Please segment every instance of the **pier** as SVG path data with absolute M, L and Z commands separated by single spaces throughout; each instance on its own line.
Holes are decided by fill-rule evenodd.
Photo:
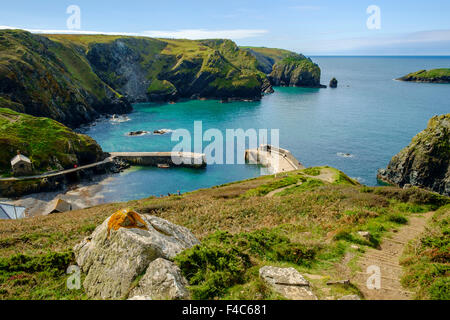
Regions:
M 262 145 L 256 149 L 249 149 L 245 151 L 245 159 L 247 163 L 252 164 L 259 164 L 269 168 L 270 171 L 274 174 L 291 171 L 304 169 L 305 167 L 292 155 L 290 151 L 285 149 L 279 148 L 269 145 Z
M 187 152 L 111 152 L 110 154 L 112 158 L 115 158 L 126 162 L 132 165 L 147 166 L 151 166 L 166 165 L 170 167 L 174 166 L 177 167 L 182 167 L 201 168 L 206 167 L 206 157 L 204 154 Z

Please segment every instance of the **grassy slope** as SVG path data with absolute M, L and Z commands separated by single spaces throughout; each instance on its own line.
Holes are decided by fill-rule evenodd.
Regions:
M 376 246 L 385 230 L 398 227 L 411 214 L 437 208 L 449 199 L 416 189 L 378 188 L 363 187 L 336 170 L 333 183 L 317 181 L 318 173 L 325 168 L 292 172 L 285 176 L 267 176 L 194 192 L 183 195 L 163 198 L 150 198 L 126 203 L 108 204 L 79 211 L 16 221 L 0 221 L 0 299 L 81 299 L 86 298 L 82 290 L 72 291 L 65 289 L 66 276 L 64 272 L 72 257 L 71 248 L 116 210 L 127 207 L 132 208 L 143 214 L 152 214 L 189 228 L 202 241 L 202 245 L 180 255 L 177 260 L 191 283 L 194 296 L 198 298 L 276 299 L 280 298 L 258 279 L 258 268 L 263 265 L 291 266 L 304 273 L 323 276 L 320 280 L 312 279 L 315 293 L 321 298 L 332 296 L 337 297 L 358 291 L 354 286 L 325 286 L 328 279 L 339 280 L 340 275 L 336 268 L 346 252 L 352 251 L 349 244 L 356 243 L 362 246 Z M 357 235 L 357 230 L 370 230 L 373 238 L 368 242 Z M 288 186 L 282 193 L 271 197 L 266 196 L 270 191 Z M 300 188 L 296 185 L 299 180 L 305 180 L 305 187 Z
M 213 90 L 219 91 L 243 88 L 259 88 L 261 74 L 256 68 L 256 59 L 247 52 L 238 48 L 235 43 L 229 40 L 199 40 L 201 41 L 178 39 L 155 39 L 143 37 L 93 36 L 48 35 L 51 40 L 60 41 L 67 43 L 75 43 L 84 47 L 86 51 L 97 43 L 110 44 L 119 39 L 129 40 L 138 39 L 142 40 L 140 47 L 130 46 L 142 55 L 141 65 L 148 71 L 148 79 L 152 80 L 147 92 L 157 94 L 171 91 L 184 84 L 175 82 L 173 79 L 179 76 L 184 79 L 194 79 L 204 73 L 211 73 L 218 77 L 216 81 L 210 84 Z
M 431 82 L 435 81 L 444 80 L 448 82 L 450 82 L 450 68 L 440 68 L 442 69 L 422 70 L 411 73 L 403 77 L 399 78 L 399 80 L 410 81 L 418 81 Z
M 31 159 L 34 167 L 37 172 L 42 172 L 47 170 L 48 166 L 52 167 L 55 164 L 52 158 L 56 158 L 62 166 L 66 168 L 73 167 L 73 164 L 83 164 L 87 162 L 95 162 L 102 153 L 101 149 L 97 143 L 91 138 L 85 135 L 77 134 L 65 126 L 53 120 L 46 118 L 39 118 L 23 114 L 4 108 L 0 108 L 0 154 L 2 155 L 0 159 L 0 173 L 7 174 L 11 171 L 10 161 L 15 155 L 18 150 Z
M 402 262 L 406 269 L 405 274 L 402 279 L 402 283 L 407 287 L 417 292 L 416 299 L 429 299 L 450 300 L 450 206 L 448 205 L 439 209 L 435 214 L 425 234 L 419 239 L 410 244 L 407 249 Z
M 86 99 L 91 95 L 98 102 L 106 98 L 106 91 L 113 91 L 104 84 L 92 70 L 81 49 L 76 45 L 68 41 L 56 42 L 47 41 L 44 37 L 33 35 L 27 32 L 19 30 L 2 30 L 0 34 L 0 75 L 9 86 L 14 86 L 14 93 L 9 93 L 1 97 L 2 107 L 12 107 L 17 111 L 27 111 L 34 114 L 38 113 L 57 118 L 58 108 L 66 111 L 75 100 L 89 108 L 89 103 Z M 32 104 L 47 110 L 40 112 L 30 110 Z M 13 99 L 18 100 L 11 103 L 11 94 Z

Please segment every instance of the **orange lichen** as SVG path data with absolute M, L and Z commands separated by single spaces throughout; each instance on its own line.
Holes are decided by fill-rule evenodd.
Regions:
M 114 213 L 110 218 L 108 222 L 108 237 L 111 230 L 112 229 L 116 231 L 120 228 L 126 228 L 130 229 L 132 228 L 136 228 L 144 230 L 149 230 L 144 220 L 140 216 L 139 214 L 129 209 L 123 209 Z

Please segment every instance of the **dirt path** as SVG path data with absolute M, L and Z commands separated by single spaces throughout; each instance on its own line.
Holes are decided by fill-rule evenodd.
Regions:
M 420 215 L 416 214 L 409 217 L 409 223 L 403 227 L 399 228 L 397 232 L 391 232 L 382 241 L 380 249 L 369 248 L 359 260 L 357 264 L 361 268 L 361 272 L 357 272 L 351 279 L 351 282 L 357 286 L 367 300 L 405 300 L 412 299 L 414 293 L 406 291 L 400 284 L 400 280 L 402 276 L 402 266 L 398 263 L 406 244 L 410 241 L 418 237 L 424 232 L 427 221 L 431 218 L 434 212 L 430 212 Z M 381 283 L 380 289 L 368 289 L 367 284 L 367 280 L 373 272 L 366 273 L 368 266 L 376 266 L 380 267 Z

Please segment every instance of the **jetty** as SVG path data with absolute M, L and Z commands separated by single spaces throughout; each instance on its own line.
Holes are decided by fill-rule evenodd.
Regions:
M 204 168 L 207 164 L 205 155 L 196 153 L 186 152 L 111 152 L 107 158 L 101 161 L 64 170 L 49 172 L 37 175 L 0 178 L 0 196 L 8 198 L 19 197 L 28 194 L 42 192 L 49 192 L 57 190 L 71 182 L 78 181 L 84 178 L 89 178 L 97 174 L 104 174 L 109 172 L 116 166 L 116 160 L 120 160 L 133 166 L 153 166 L 161 168 L 179 167 L 200 168 Z
M 171 167 L 179 167 L 202 168 L 207 166 L 206 158 L 205 154 L 186 152 L 110 152 L 111 157 L 124 161 L 132 165 L 146 166 Z
M 262 145 L 256 149 L 247 149 L 245 152 L 245 159 L 247 163 L 252 164 L 257 164 L 262 165 L 269 168 L 270 172 L 274 174 L 291 171 L 304 169 L 305 167 L 293 156 L 289 150 L 284 149 L 265 144 L 266 145 Z

